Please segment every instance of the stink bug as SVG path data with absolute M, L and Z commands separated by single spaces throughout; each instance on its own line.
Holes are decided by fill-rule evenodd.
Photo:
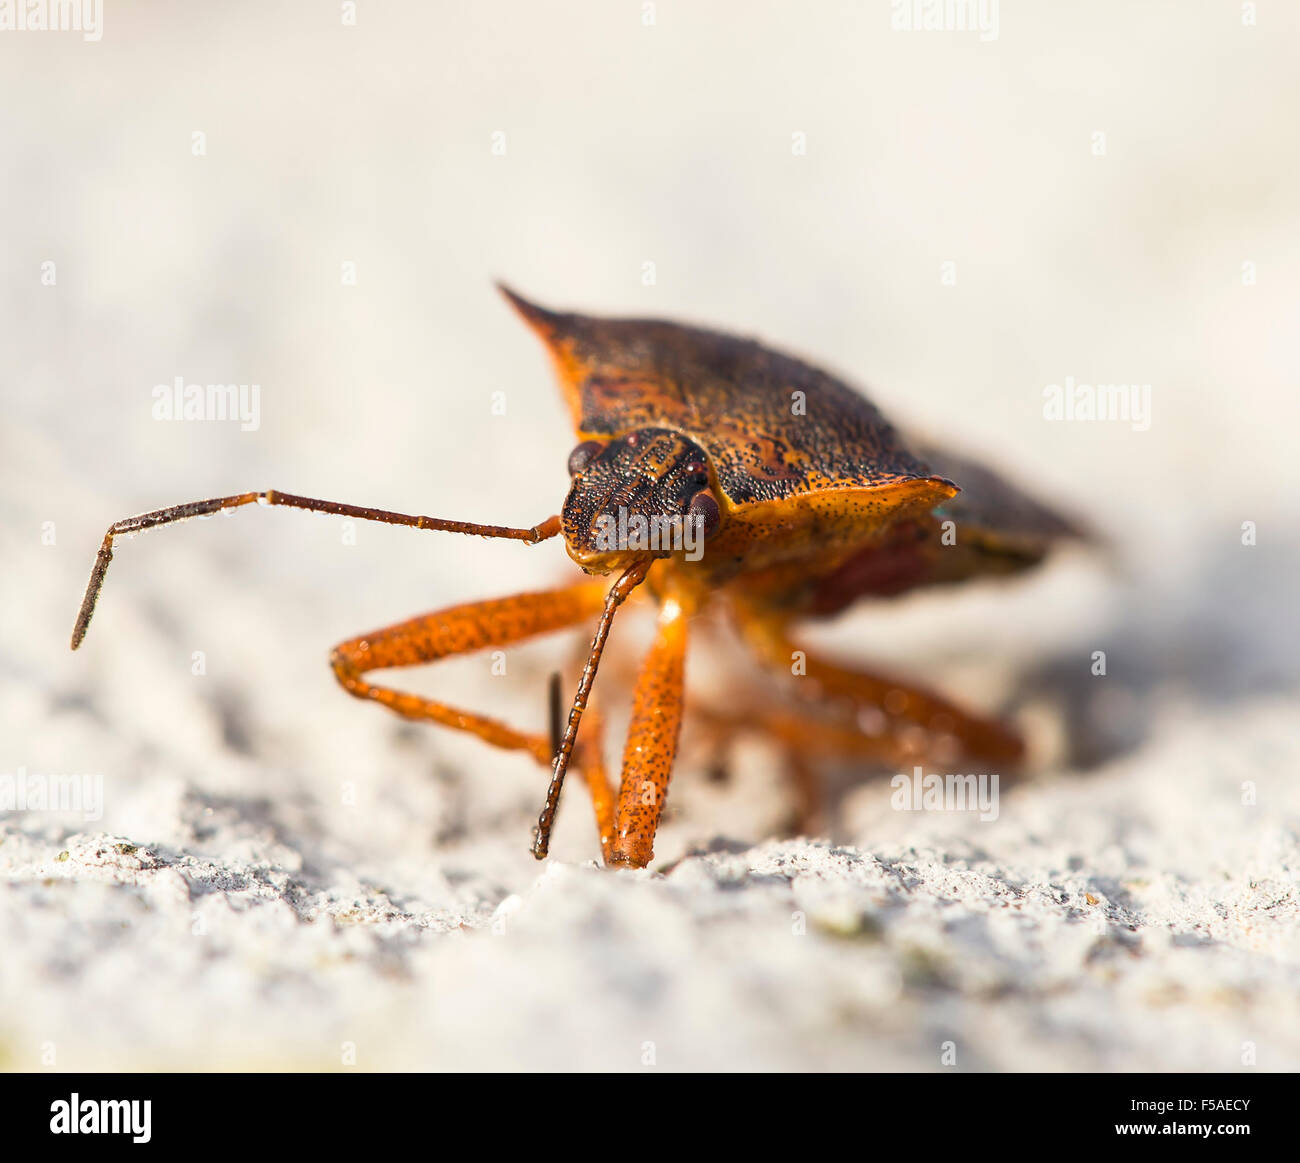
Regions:
M 1076 528 L 990 471 L 903 437 L 872 404 L 833 376 L 753 341 L 663 321 L 610 319 L 544 310 L 502 286 L 502 293 L 547 346 L 577 434 L 569 465 L 572 483 L 560 513 L 525 529 L 396 513 L 265 490 L 179 505 L 117 522 L 103 538 L 72 635 L 72 649 L 82 644 L 118 536 L 257 502 L 432 530 L 535 542 L 562 535 L 570 557 L 590 578 L 562 588 L 459 605 L 356 637 L 335 647 L 330 662 L 342 688 L 402 716 L 468 731 L 501 748 L 528 752 L 552 774 L 532 846 L 544 858 L 566 771 L 573 762 L 588 783 L 606 864 L 643 868 L 650 860 L 677 749 L 684 704 L 684 668 L 691 618 L 710 602 L 721 601 L 760 661 L 787 672 L 795 654 L 802 659 L 803 686 L 820 697 L 824 709 L 702 712 L 708 724 L 722 733 L 760 726 L 784 745 L 802 782 L 810 759 L 834 756 L 897 764 L 937 755 L 1014 765 L 1024 753 L 1019 735 L 1002 723 L 968 713 L 932 691 L 797 652 L 788 630 L 794 621 L 831 616 L 857 600 L 1032 567 Z M 567 720 L 549 735 L 519 731 L 486 716 L 368 682 L 366 674 L 516 642 L 595 619 L 596 630 Z M 642 585 L 660 608 L 655 639 L 639 673 L 617 795 L 606 777 L 597 740 L 578 736 L 616 610 Z

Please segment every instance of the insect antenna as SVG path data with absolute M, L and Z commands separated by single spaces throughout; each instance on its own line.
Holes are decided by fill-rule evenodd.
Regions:
M 71 648 L 76 651 L 85 637 L 112 557 L 115 537 L 130 535 L 159 526 L 205 516 L 251 504 L 279 506 L 435 531 L 441 531 L 495 538 L 504 538 L 536 543 L 556 535 L 561 529 L 559 516 L 554 516 L 528 529 L 454 521 L 298 496 L 274 490 L 265 490 L 187 503 L 125 519 L 112 525 L 106 533 L 97 554 L 71 637 Z
M 551 674 L 548 685 L 549 720 L 551 747 L 552 756 L 558 753 L 562 742 L 562 674 L 557 670 Z
M 607 594 L 605 604 L 571 708 L 563 736 L 555 753 L 552 776 L 534 834 L 533 855 L 540 860 L 548 855 L 550 836 L 564 779 L 576 741 L 579 725 L 587 704 L 615 613 L 635 588 L 644 580 L 654 559 L 646 558 L 633 564 L 616 581 Z M 557 685 L 553 679 L 553 692 Z

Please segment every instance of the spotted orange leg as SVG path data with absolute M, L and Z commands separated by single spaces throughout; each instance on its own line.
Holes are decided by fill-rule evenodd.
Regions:
M 688 607 L 672 596 L 661 605 L 655 640 L 642 666 L 635 689 L 632 716 L 624 751 L 621 781 L 613 824 L 615 834 L 606 860 L 609 864 L 638 868 L 646 866 L 653 857 L 653 844 L 664 806 L 679 739 L 684 695 L 684 668 L 688 637 Z
M 653 563 L 651 558 L 641 558 L 629 565 L 603 596 L 603 608 L 572 705 L 553 759 L 552 775 L 534 833 L 533 854 L 539 861 L 548 855 L 550 837 L 567 769 L 574 753 L 580 723 L 587 708 L 595 678 L 615 615 L 624 602 L 645 579 Z M 608 854 L 608 832 L 602 823 L 601 830 L 602 850 Z
M 821 694 L 845 699 L 857 706 L 879 708 L 890 719 L 910 722 L 937 736 L 948 735 L 956 740 L 966 756 L 988 762 L 1017 763 L 1024 755 L 1024 743 L 1013 729 L 995 720 L 972 715 L 937 694 L 896 679 L 844 667 L 821 660 L 799 649 L 787 635 L 785 619 L 764 618 L 738 607 L 739 622 L 747 640 L 761 658 L 774 667 L 788 671 L 797 653 L 803 660 L 803 674 Z
M 444 702 L 370 683 L 363 676 L 372 671 L 425 664 L 487 648 L 508 645 L 580 624 L 607 608 L 607 583 L 594 579 L 561 589 L 523 594 L 454 606 L 356 637 L 334 647 L 330 661 L 339 683 L 352 696 L 374 702 L 407 719 L 431 722 L 470 733 L 499 748 L 526 752 L 543 766 L 551 767 L 557 750 L 552 734 L 521 731 L 495 719 L 452 707 Z M 590 791 L 604 854 L 608 853 L 613 832 L 613 795 L 602 763 L 599 720 L 592 708 L 581 748 L 574 749 L 574 758 Z
M 715 759 L 740 736 L 753 735 L 770 740 L 782 751 L 796 798 L 793 831 L 806 835 L 818 833 L 824 825 L 822 782 L 813 762 L 820 760 L 855 760 L 901 768 L 924 758 L 922 740 L 909 737 L 896 722 L 886 719 L 880 731 L 873 734 L 855 725 L 816 715 L 802 714 L 771 702 L 754 700 L 742 706 L 715 707 L 692 704 L 692 719 L 702 726 Z

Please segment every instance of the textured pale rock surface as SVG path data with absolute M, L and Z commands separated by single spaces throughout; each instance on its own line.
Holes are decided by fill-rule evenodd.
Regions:
M 490 759 L 431 781 L 402 762 L 355 806 L 328 811 L 303 785 L 275 794 L 237 786 L 219 793 L 142 763 L 121 809 L 141 822 L 124 832 L 91 830 L 33 814 L 4 824 L 0 866 L 9 884 L 0 918 L 5 1050 L 10 1066 L 32 1067 L 52 1043 L 60 1065 L 86 1067 L 342 1067 L 399 1067 L 642 1068 L 648 1053 L 659 1068 L 936 1068 L 949 1041 L 963 1069 L 1238 1069 L 1248 1043 L 1265 1069 L 1300 1065 L 1300 941 L 1293 707 L 1265 698 L 1252 709 L 1196 716 L 1175 703 L 1141 748 L 1089 775 L 1060 777 L 1005 792 L 997 822 L 893 812 L 879 782 L 850 794 L 843 811 L 856 844 L 776 840 L 754 846 L 715 837 L 711 852 L 673 860 L 666 873 L 615 874 L 562 860 L 538 868 L 523 851 L 532 796 L 479 796 L 468 770 L 485 775 Z M 676 822 L 669 835 L 711 835 L 699 820 Z M 1258 783 L 1256 806 L 1241 805 L 1240 775 Z M 483 818 L 481 799 L 498 800 L 499 818 Z
M 643 30 L 636 6 L 362 6 L 363 26 L 346 33 L 320 23 L 318 6 L 192 6 L 184 20 L 122 1 L 99 46 L 49 34 L 0 37 L 1 184 L 0 771 L 103 776 L 104 814 L 0 813 L 0 1064 L 10 1068 L 540 1067 L 940 1069 L 946 1042 L 966 1069 L 1300 1068 L 1300 944 L 1296 461 L 1297 178 L 1276 143 L 1294 136 L 1297 13 L 1272 9 L 1254 34 L 1155 5 L 1005 6 L 999 40 L 887 32 L 888 6 L 764 9 L 659 4 L 658 26 Z M 470 543 L 253 509 L 122 544 L 86 650 L 71 656 L 65 641 L 95 545 L 109 519 L 172 502 L 263 486 L 470 519 L 534 522 L 559 504 L 570 434 L 540 353 L 488 286 L 497 275 L 556 305 L 677 316 L 756 334 L 851 374 L 890 414 L 962 442 L 1077 509 L 1114 539 L 1116 569 L 1073 558 L 1014 591 L 991 588 L 866 611 L 816 637 L 827 648 L 914 672 L 980 707 L 1010 706 L 1032 735 L 1040 761 L 1033 781 L 1004 789 L 997 821 L 891 811 L 886 783 L 841 782 L 830 841 L 778 840 L 790 804 L 773 756 L 752 743 L 736 750 L 730 785 L 709 784 L 698 752 L 682 764 L 653 871 L 611 875 L 588 865 L 595 842 L 581 787 L 569 789 L 550 865 L 526 853 L 543 774 L 518 758 L 398 722 L 342 696 L 324 664 L 332 642 L 423 610 L 573 576 L 559 548 Z M 409 676 L 411 684 L 540 727 L 546 677 L 573 641 L 511 649 L 504 678 L 480 658 Z M 1045 424 L 1041 389 L 1063 379 L 1152 383 L 1151 426 Z M 261 384 L 260 426 L 153 421 L 151 388 L 174 381 Z M 692 683 L 722 690 L 753 671 L 724 642 L 692 659 Z M 616 651 L 633 658 L 647 625 L 629 611 Z M 607 671 L 608 692 L 626 691 L 626 662 Z M 357 286 L 339 285 L 340 262 L 357 262 Z

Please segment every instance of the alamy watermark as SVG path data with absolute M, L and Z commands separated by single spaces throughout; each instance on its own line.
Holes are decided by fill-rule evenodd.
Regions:
M 900 773 L 891 779 L 891 807 L 897 811 L 978 811 L 981 821 L 995 821 L 999 815 L 998 793 L 999 773 L 959 774 L 926 773 L 921 765 L 916 765 L 911 774 Z
M 1152 388 L 1150 384 L 1095 384 L 1077 383 L 1072 376 L 1066 376 L 1064 384 L 1051 383 L 1043 389 L 1043 418 L 1050 422 L 1128 422 L 1134 431 L 1147 431 L 1151 425 L 1151 400 Z
M 30 772 L 23 766 L 12 773 L 0 773 L 0 812 L 33 811 L 80 812 L 87 821 L 98 820 L 103 816 L 103 773 L 83 774 L 47 774 Z
M 103 0 L 0 0 L 0 32 L 33 32 L 42 31 L 65 32 L 80 32 L 86 42 L 98 42 L 103 36 Z
M 130 1136 L 134 1143 L 144 1144 L 151 1141 L 151 1100 L 125 1099 L 120 1100 L 83 1098 L 74 1090 L 67 1099 L 58 1099 L 51 1103 L 49 1127 L 51 1134 L 108 1134 Z
M 176 376 L 172 384 L 159 384 L 152 390 L 152 418 L 161 421 L 238 421 L 242 432 L 256 431 L 260 426 L 260 384 L 186 384 L 183 376 Z
M 899 31 L 978 32 L 980 41 L 989 42 L 997 39 L 999 30 L 999 13 L 998 0 L 891 0 L 891 30 Z
M 625 506 L 620 506 L 617 515 L 602 512 L 595 520 L 595 547 L 602 552 L 632 551 L 637 552 L 684 552 L 684 560 L 695 562 L 703 556 L 705 518 L 697 515 L 655 515 L 650 517 L 637 513 L 630 514 Z

